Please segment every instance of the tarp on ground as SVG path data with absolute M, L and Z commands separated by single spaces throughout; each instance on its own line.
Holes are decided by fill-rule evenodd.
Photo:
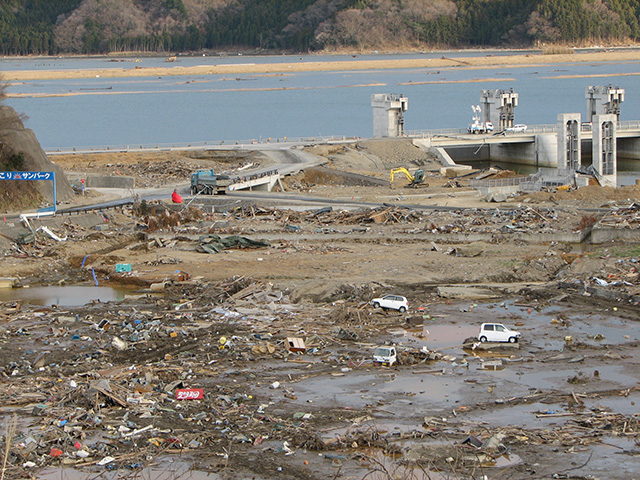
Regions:
M 234 248 L 253 248 L 270 247 L 269 243 L 265 241 L 254 240 L 249 238 L 236 235 L 231 235 L 223 238 L 217 235 L 204 235 L 199 237 L 199 244 L 196 249 L 199 252 L 212 254 L 213 253 L 218 253 L 223 250 Z

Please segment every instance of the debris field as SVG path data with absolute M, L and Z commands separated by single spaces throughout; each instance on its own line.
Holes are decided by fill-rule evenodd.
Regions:
M 636 353 L 640 342 L 637 231 L 638 206 L 627 191 L 609 201 L 600 198 L 588 210 L 558 200 L 575 192 L 556 192 L 552 202 L 537 194 L 492 204 L 482 199 L 438 209 L 439 200 L 382 202 L 375 206 L 312 206 L 300 210 L 229 194 L 213 210 L 204 204 L 173 205 L 168 201 L 146 201 L 93 212 L 22 221 L 14 217 L 2 223 L 0 245 L 3 256 L 0 321 L 0 439 L 3 479 L 62 478 L 68 473 L 95 478 L 415 479 L 638 478 L 640 371 Z M 500 322 L 523 333 L 517 344 L 482 344 L 476 339 L 481 322 Z M 407 296 L 410 307 L 406 313 L 373 308 L 370 299 L 389 293 Z M 23 296 L 40 288 L 64 292 L 79 286 L 90 289 L 55 302 L 41 302 Z M 372 353 L 379 345 L 395 345 L 399 362 L 390 367 L 373 364 Z M 425 197 L 459 189 L 451 179 L 430 179 Z M 353 187 L 349 195 L 394 195 L 399 190 L 385 187 Z M 304 187 L 333 198 L 344 196 L 341 185 L 317 185 Z M 119 294 L 116 300 L 102 300 L 103 289 Z M 612 239 L 592 244 L 597 235 Z

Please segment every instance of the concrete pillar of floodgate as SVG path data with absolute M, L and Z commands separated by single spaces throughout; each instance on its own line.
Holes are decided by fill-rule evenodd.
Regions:
M 554 133 L 535 134 L 534 156 L 535 160 L 535 166 L 538 168 L 558 168 L 559 163 L 557 143 L 557 135 Z
M 581 165 L 581 118 L 580 114 L 568 114 L 566 113 L 557 115 L 557 167 L 559 171 L 577 170 Z
M 373 135 L 380 138 L 387 137 L 397 137 L 404 135 L 404 113 L 408 108 L 408 99 L 402 95 L 384 94 L 372 94 L 371 103 L 373 110 Z
M 617 163 L 616 132 L 617 116 L 614 114 L 606 114 L 604 115 L 595 115 L 593 118 L 592 135 L 593 133 L 593 167 L 599 175 L 600 183 L 604 185 L 617 186 Z
M 494 131 L 500 131 L 514 125 L 514 110 L 518 103 L 518 99 L 519 95 L 512 90 L 507 91 L 500 89 L 483 90 L 480 97 L 481 113 L 480 121 L 493 123 Z
M 586 122 L 593 122 L 596 115 L 615 114 L 618 121 L 620 115 L 621 105 L 624 101 L 625 94 L 625 90 L 611 85 L 605 85 L 603 86 L 589 86 L 585 87 L 586 108 Z

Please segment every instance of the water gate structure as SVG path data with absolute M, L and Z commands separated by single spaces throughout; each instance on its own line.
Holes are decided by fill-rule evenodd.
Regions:
M 487 160 L 532 166 L 538 169 L 537 179 L 544 177 L 550 182 L 561 184 L 570 181 L 578 186 L 586 185 L 594 176 L 601 185 L 618 186 L 618 157 L 640 161 L 640 121 L 620 122 L 619 117 L 625 93 L 624 89 L 610 86 L 589 86 L 585 88 L 587 112 L 584 122 L 579 113 L 558 113 L 556 125 L 527 126 L 515 124 L 515 109 L 518 104 L 518 94 L 512 90 L 485 90 L 481 93 L 479 106 L 473 106 L 474 122 L 491 122 L 493 130 L 479 134 L 473 133 L 471 128 L 423 132 L 419 131 L 405 131 L 403 113 L 408 107 L 408 97 L 393 95 L 372 95 L 374 110 L 374 137 L 391 137 L 398 136 L 413 138 L 416 144 L 437 154 L 445 165 L 453 166 L 461 163 Z

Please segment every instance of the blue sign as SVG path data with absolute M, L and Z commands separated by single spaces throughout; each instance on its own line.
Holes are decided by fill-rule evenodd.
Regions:
M 48 180 L 53 182 L 53 205 L 39 210 L 37 212 L 49 212 L 51 211 L 55 213 L 57 210 L 56 187 L 55 176 L 55 172 L 45 172 L 35 171 L 31 172 L 15 171 L 11 172 L 5 171 L 0 171 L 0 180 L 17 180 L 36 181 L 41 180 L 45 181 Z
M 54 172 L 45 172 L 35 171 L 31 172 L 15 171 L 11 172 L 5 171 L 4 172 L 0 171 L 0 180 L 54 180 Z

